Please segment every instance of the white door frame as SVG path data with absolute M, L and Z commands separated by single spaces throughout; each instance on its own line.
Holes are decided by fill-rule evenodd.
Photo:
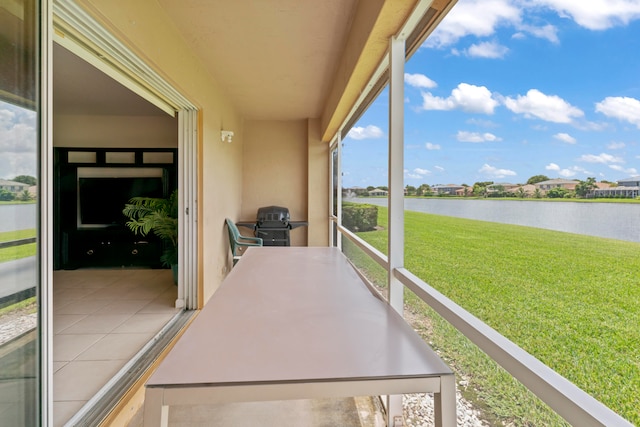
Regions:
M 186 309 L 197 309 L 197 262 L 198 258 L 197 227 L 197 138 L 198 108 L 165 80 L 133 52 L 88 14 L 72 0 L 53 0 L 53 40 L 68 49 L 140 96 L 172 116 L 178 116 L 179 235 L 179 257 L 178 296 L 175 307 Z M 99 56 L 94 52 L 101 52 Z

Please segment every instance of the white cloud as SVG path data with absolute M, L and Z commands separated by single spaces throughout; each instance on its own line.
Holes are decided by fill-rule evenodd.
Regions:
M 612 142 L 607 145 L 607 148 L 613 150 L 625 148 L 625 146 L 626 146 L 624 142 Z
M 634 98 L 626 97 L 608 97 L 596 104 L 596 111 L 602 113 L 608 117 L 612 117 L 633 124 L 640 129 L 640 101 Z
M 426 75 L 420 74 L 414 74 L 404 73 L 404 82 L 413 87 L 422 88 L 433 88 L 437 87 L 437 83 L 430 79 Z
M 635 168 L 625 168 L 619 165 L 609 165 L 609 169 L 610 168 L 619 172 L 622 172 L 629 175 L 637 175 L 638 173 L 637 169 Z
M 598 155 L 588 154 L 583 155 L 577 160 L 582 162 L 593 163 L 609 164 L 616 163 L 624 163 L 624 161 L 621 157 L 617 157 L 606 153 L 602 153 Z
M 425 145 L 426 149 L 429 150 L 440 150 L 441 148 L 442 147 L 438 144 L 435 144 L 428 142 Z
M 463 131 L 458 131 L 456 137 L 458 141 L 463 142 L 477 143 L 488 142 L 497 142 L 503 140 L 491 133 L 483 133 Z
M 37 133 L 36 128 L 37 124 L 35 112 L 0 101 L 0 154 L 0 177 L 6 179 L 10 179 L 18 175 L 27 175 L 36 176 L 37 162 L 36 154 L 37 148 Z
M 431 48 L 443 48 L 453 45 L 466 36 L 474 36 L 478 38 L 489 37 L 496 33 L 498 27 L 512 27 L 515 31 L 512 38 L 524 38 L 527 34 L 539 38 L 545 39 L 553 43 L 558 43 L 557 28 L 550 24 L 534 25 L 523 22 L 523 18 L 532 17 L 537 23 L 542 21 L 535 12 L 541 8 L 534 2 L 519 2 L 507 0 L 460 0 L 424 44 Z M 453 53 L 459 53 L 458 49 L 453 49 Z
M 530 34 L 538 38 L 545 39 L 552 43 L 556 44 L 559 43 L 558 32 L 557 28 L 551 24 L 547 24 L 540 27 L 538 27 L 531 25 L 522 25 L 519 27 L 522 31 Z M 524 37 L 524 33 L 517 33 L 523 35 L 517 37 L 514 34 L 514 38 L 520 38 Z
M 384 136 L 383 131 L 378 127 L 374 125 L 369 125 L 365 127 L 355 127 L 351 129 L 348 133 L 347 137 L 357 140 L 370 139 L 380 138 Z
M 413 179 L 419 179 L 424 177 L 427 175 L 431 174 L 431 171 L 430 171 L 426 169 L 419 168 L 415 168 L 410 173 L 406 168 L 404 171 L 406 177 Z
M 459 109 L 466 112 L 475 113 L 493 114 L 494 110 L 497 106 L 499 102 L 492 98 L 492 93 L 484 86 L 477 86 L 465 83 L 460 83 L 455 90 L 453 89 L 450 96 L 446 98 L 437 97 L 428 92 L 422 93 L 423 101 L 422 109 L 427 110 L 450 110 Z
M 577 166 L 573 166 L 569 168 L 562 168 L 558 165 L 554 163 L 549 163 L 545 168 L 546 170 L 551 171 L 557 172 L 558 176 L 564 177 L 565 178 L 569 178 L 574 176 L 578 173 L 584 173 L 582 174 L 592 175 L 592 173 L 581 167 Z
M 579 109 L 572 106 L 561 98 L 555 95 L 547 95 L 536 89 L 530 89 L 525 96 L 519 95 L 515 99 L 507 97 L 504 102 L 505 106 L 514 113 L 521 114 L 528 118 L 536 117 L 546 121 L 557 123 L 571 123 L 574 117 L 581 117 L 585 114 Z
M 555 139 L 559 140 L 568 144 L 574 144 L 576 143 L 576 139 L 568 134 L 566 133 L 558 133 L 554 135 Z
M 484 58 L 499 59 L 503 58 L 509 52 L 508 48 L 494 41 L 492 42 L 482 42 L 477 44 L 473 44 L 466 50 L 466 54 L 471 57 L 479 57 Z
M 576 175 L 576 172 L 572 170 L 568 169 L 563 169 L 558 172 L 558 175 L 563 177 L 565 178 L 569 178 Z
M 508 0 L 469 0 L 467 1 L 459 1 L 456 5 L 427 40 L 425 44 L 429 47 L 442 48 L 454 44 L 460 39 L 468 35 L 479 37 L 486 37 L 495 33 L 496 27 L 500 24 L 516 23 L 521 21 L 521 10 Z
M 602 30 L 619 25 L 625 25 L 634 20 L 640 18 L 640 3 L 636 0 L 591 0 L 587 1 L 573 0 L 537 0 L 537 4 L 546 6 L 554 11 L 562 17 L 569 17 L 575 21 L 580 26 L 593 30 Z
M 515 176 L 518 174 L 512 170 L 504 169 L 499 169 L 495 167 L 491 166 L 487 164 L 485 164 L 477 171 L 486 176 L 494 178 L 504 178 L 508 176 Z
M 444 168 L 440 166 L 435 166 L 434 168 L 439 171 L 441 172 L 445 171 L 445 168 Z

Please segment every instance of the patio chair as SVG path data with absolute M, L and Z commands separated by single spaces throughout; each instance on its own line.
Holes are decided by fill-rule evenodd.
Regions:
M 263 242 L 262 238 L 245 236 L 241 235 L 237 227 L 233 221 L 227 218 L 225 220 L 228 231 L 229 237 L 230 246 L 233 258 L 233 265 L 235 266 L 237 262 L 240 258 L 242 253 L 242 248 L 253 246 L 263 246 Z

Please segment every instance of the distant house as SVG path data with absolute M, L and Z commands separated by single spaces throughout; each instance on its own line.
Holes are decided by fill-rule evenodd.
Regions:
M 439 195 L 439 194 L 456 195 L 460 191 L 464 191 L 464 187 L 460 185 L 450 184 L 446 184 L 448 185 L 436 185 L 432 187 L 432 189 L 433 193 Z
M 618 185 L 618 186 L 627 187 L 640 187 L 640 176 L 634 176 L 632 177 L 620 180 L 617 181 Z
M 593 198 L 635 198 L 640 197 L 640 176 L 634 176 L 629 178 L 623 179 L 617 181 L 618 186 L 611 186 L 611 184 L 603 183 L 596 183 L 597 187 L 589 193 L 588 197 Z
M 550 179 L 552 180 L 543 181 L 535 184 L 535 187 L 545 192 L 550 190 L 554 188 L 564 188 L 568 190 L 574 190 L 579 181 L 575 180 L 557 179 Z
M 388 191 L 382 189 L 376 188 L 368 192 L 369 196 L 375 197 L 378 196 L 388 196 Z
M 28 184 L 12 181 L 0 179 L 0 190 L 4 190 L 12 193 L 17 194 L 29 189 L 31 186 Z
M 509 190 L 520 187 L 518 184 L 506 183 L 496 183 L 486 186 L 486 190 L 487 194 L 489 194 L 498 192 L 502 191 L 509 192 Z
M 536 186 L 531 184 L 528 184 L 524 185 L 518 185 L 514 187 L 507 190 L 505 190 L 509 193 L 518 194 L 520 191 L 521 188 L 527 197 L 531 196 L 535 193 L 536 187 Z
M 591 191 L 588 195 L 589 198 L 634 198 L 640 197 L 640 176 L 636 176 L 630 178 L 618 181 L 618 185 L 613 187 L 609 184 L 603 183 L 596 183 L 597 188 Z

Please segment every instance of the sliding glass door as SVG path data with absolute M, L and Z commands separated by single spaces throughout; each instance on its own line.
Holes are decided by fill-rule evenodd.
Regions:
M 42 409 L 40 401 L 41 377 L 40 302 L 38 249 L 39 245 L 40 163 L 40 101 L 38 80 L 40 75 L 39 55 L 40 47 L 39 2 L 35 0 L 0 0 L 0 425 L 21 427 L 39 425 Z

